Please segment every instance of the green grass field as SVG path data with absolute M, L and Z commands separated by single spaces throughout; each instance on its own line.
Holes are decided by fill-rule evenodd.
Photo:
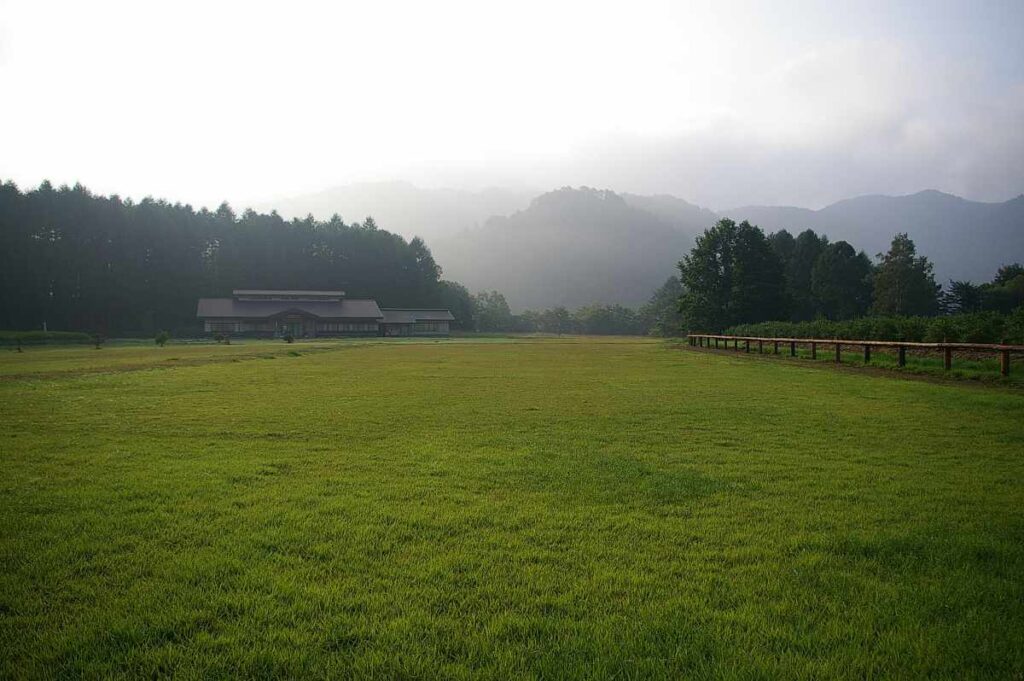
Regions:
M 1024 678 L 1024 394 L 995 387 L 934 383 L 686 349 L 646 339 L 525 339 L 504 341 L 260 343 L 214 346 L 36 348 L 0 354 L 0 678 L 622 678 Z

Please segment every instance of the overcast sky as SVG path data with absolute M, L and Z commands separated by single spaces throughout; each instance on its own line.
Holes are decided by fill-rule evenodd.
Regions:
M 1024 1 L 693 2 L 420 1 L 404 2 L 61 2 L 0 0 L 0 176 L 28 188 L 46 177 L 57 183 L 81 182 L 99 192 L 215 204 L 225 198 L 240 206 L 361 180 L 406 179 L 421 185 L 473 188 L 496 184 L 540 189 L 581 184 L 641 193 L 671 193 L 716 209 L 755 202 L 815 206 L 862 193 L 909 193 L 930 187 L 981 200 L 1006 200 L 1024 191 Z

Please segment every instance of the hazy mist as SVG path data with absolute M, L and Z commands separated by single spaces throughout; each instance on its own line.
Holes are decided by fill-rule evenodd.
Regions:
M 18 2 L 0 1 L 0 84 L 7 104 L 0 109 L 0 177 L 31 186 L 45 178 L 139 198 L 148 194 L 200 205 L 261 205 L 354 182 L 406 179 L 421 186 L 475 191 L 492 185 L 527 194 L 567 185 L 588 185 L 641 194 L 669 193 L 717 210 L 748 204 L 793 204 L 817 209 L 835 200 L 866 193 L 904 194 L 933 188 L 976 200 L 1002 201 L 1021 193 L 1024 182 L 1024 2 L 701 2 L 329 3 L 179 2 L 172 5 L 126 2 Z

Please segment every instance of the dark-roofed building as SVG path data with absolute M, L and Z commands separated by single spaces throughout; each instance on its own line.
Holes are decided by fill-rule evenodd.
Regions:
M 197 315 L 203 322 L 205 332 L 233 335 L 315 337 L 330 336 L 449 335 L 449 322 L 455 319 L 448 310 L 382 310 L 373 299 L 346 299 L 343 291 L 236 289 L 231 298 L 201 298 L 198 302 Z M 395 313 L 393 325 L 388 322 L 386 314 Z
M 447 336 L 450 332 L 450 323 L 456 319 L 448 309 L 411 309 L 383 308 L 382 312 L 384 316 L 381 324 L 383 336 Z
M 382 312 L 374 300 L 345 298 L 343 291 L 247 290 L 234 290 L 232 298 L 201 298 L 198 303 L 197 315 L 203 322 L 205 332 L 258 336 L 291 335 L 297 337 L 311 337 L 337 335 L 378 335 Z

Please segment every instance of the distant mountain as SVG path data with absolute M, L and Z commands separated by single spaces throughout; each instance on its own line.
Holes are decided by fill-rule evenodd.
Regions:
M 541 309 L 559 304 L 572 308 L 593 303 L 642 304 L 674 271 L 676 262 L 692 245 L 694 233 L 714 223 L 698 210 L 691 215 L 680 200 L 669 197 L 631 197 L 631 201 L 613 192 L 584 188 L 565 188 L 536 197 L 527 209 L 506 217 L 494 217 L 481 227 L 431 244 L 435 256 L 445 269 L 446 275 L 467 285 L 471 290 L 496 289 L 504 294 L 514 310 Z M 660 216 L 638 207 L 633 202 L 667 206 Z
M 716 213 L 671 195 L 644 196 L 570 187 L 538 196 L 526 191 L 492 189 L 475 192 L 445 189 L 424 189 L 405 182 L 359 183 L 261 206 L 263 210 L 277 209 L 284 217 L 312 215 L 325 219 L 335 212 L 350 221 L 372 215 L 381 227 L 408 237 L 423 236 L 448 279 L 458 280 L 474 291 L 496 289 L 504 293 L 514 309 L 606 303 L 640 304 L 675 270 L 675 265 L 693 245 L 694 237 L 723 217 L 753 222 L 769 233 L 785 228 L 795 235 L 808 227 L 834 240 L 845 240 L 872 256 L 887 249 L 895 232 L 908 232 L 922 254 L 934 262 L 937 280 L 962 279 L 988 282 L 1001 264 L 1024 260 L 1024 195 L 1002 203 L 979 203 L 932 190 L 906 196 L 864 196 L 840 201 L 819 210 L 785 206 L 746 206 Z
M 635 207 L 646 211 L 682 231 L 697 234 L 710 227 L 717 221 L 718 217 L 713 211 L 693 204 L 671 195 L 661 195 L 645 196 L 626 193 L 622 193 L 622 197 L 626 202 Z
M 872 256 L 887 250 L 894 234 L 906 231 L 915 242 L 919 254 L 927 256 L 935 265 L 937 279 L 943 284 L 952 279 L 966 279 L 978 282 L 990 280 L 1000 265 L 1024 260 L 1024 195 L 1002 203 L 980 203 L 932 190 L 905 196 L 870 195 L 840 201 L 817 211 L 791 207 L 748 206 L 721 213 L 738 221 L 745 219 L 769 232 L 785 228 L 795 234 L 809 227 L 836 240 L 845 240 Z
M 437 238 L 482 225 L 490 216 L 508 214 L 525 207 L 538 192 L 493 188 L 474 192 L 449 189 L 423 189 L 406 181 L 359 183 L 336 187 L 320 192 L 269 202 L 256 208 L 263 211 L 277 210 L 286 219 L 312 214 L 319 219 L 326 220 L 336 213 L 349 222 L 371 216 L 381 227 L 409 238 L 420 236 L 430 243 Z

